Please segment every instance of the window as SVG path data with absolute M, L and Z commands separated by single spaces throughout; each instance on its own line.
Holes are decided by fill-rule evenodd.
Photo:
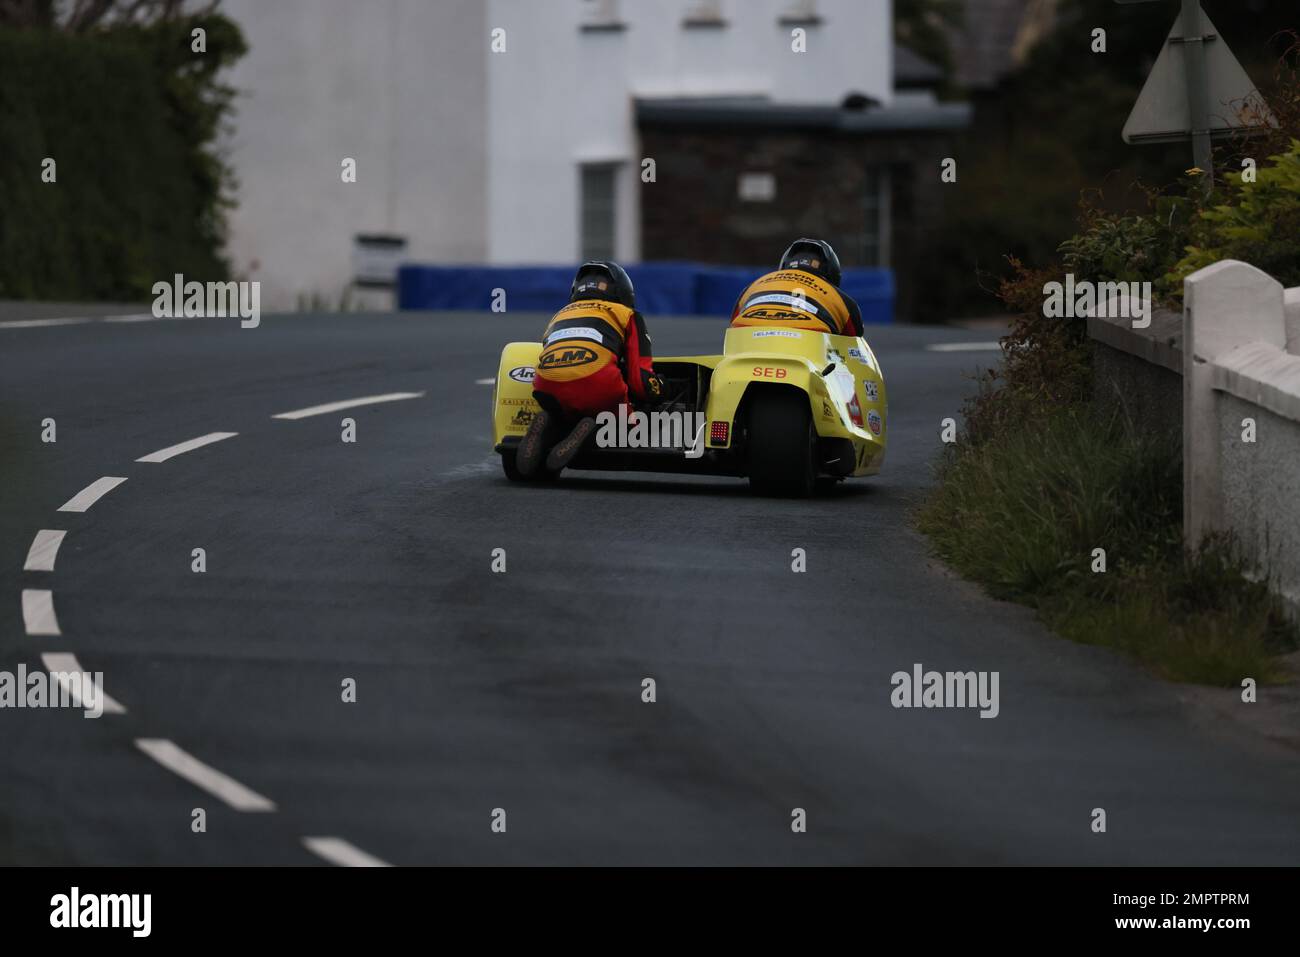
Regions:
M 889 267 L 890 259 L 890 237 L 892 225 L 891 190 L 891 169 L 884 165 L 870 165 L 866 170 L 862 200 L 863 224 L 860 261 L 863 266 Z
M 625 24 L 619 19 L 618 0 L 582 0 L 582 10 L 581 30 L 586 31 L 618 31 L 625 28 Z
M 821 21 L 816 8 L 816 0 L 791 0 L 779 18 L 780 23 L 788 25 L 818 25 Z
M 722 27 L 726 25 L 723 15 L 721 0 L 694 0 L 688 8 L 684 18 L 683 25 L 687 27 Z
M 606 260 L 615 258 L 616 218 L 616 182 L 617 164 L 603 163 L 599 164 L 586 164 L 581 167 L 581 186 L 580 237 L 581 255 L 584 260 Z

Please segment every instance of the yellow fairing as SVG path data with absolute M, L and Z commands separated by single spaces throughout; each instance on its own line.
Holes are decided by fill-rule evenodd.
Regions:
M 886 443 L 887 402 L 883 378 L 873 353 L 863 339 L 802 330 L 742 327 L 727 330 L 722 358 L 716 364 L 711 378 L 707 408 L 708 421 L 730 421 L 734 437 L 737 410 L 748 391 L 775 386 L 792 386 L 807 394 L 813 423 L 819 438 L 846 438 L 854 445 L 854 476 L 875 475 L 883 462 Z M 709 445 L 712 449 L 729 447 L 729 442 Z M 834 368 L 823 377 L 821 373 L 834 363 Z
M 819 438 L 848 440 L 844 454 L 853 454 L 852 476 L 876 475 L 884 460 L 888 421 L 886 392 L 881 370 L 868 344 L 861 338 L 804 330 L 777 328 L 733 327 L 726 331 L 722 356 L 656 357 L 655 364 L 690 364 L 709 371 L 705 411 L 709 422 L 728 422 L 728 440 L 716 443 L 710 427 L 708 449 L 729 449 L 743 420 L 737 421 L 747 396 L 751 398 L 761 389 L 794 388 L 806 395 L 814 428 Z M 493 441 L 498 447 L 505 438 L 522 436 L 539 408 L 532 396 L 532 380 L 542 348 L 540 342 L 507 344 L 501 355 L 493 398 Z
M 541 342 L 517 342 L 508 344 L 503 350 L 500 358 L 496 385 L 493 391 L 493 443 L 498 445 L 506 435 L 523 436 L 539 407 L 532 397 L 532 381 L 541 349 Z

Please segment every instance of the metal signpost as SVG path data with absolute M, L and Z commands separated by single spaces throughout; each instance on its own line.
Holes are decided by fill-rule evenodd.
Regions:
M 1122 136 L 1128 144 L 1192 141 L 1193 165 L 1203 172 L 1202 189 L 1207 195 L 1213 184 L 1212 138 L 1262 128 L 1245 120 L 1244 114 L 1262 118 L 1265 125 L 1274 121 L 1253 83 L 1200 6 L 1199 0 L 1181 0 L 1181 10 L 1124 126 Z M 1162 2 L 1158 0 L 1115 0 L 1119 3 Z

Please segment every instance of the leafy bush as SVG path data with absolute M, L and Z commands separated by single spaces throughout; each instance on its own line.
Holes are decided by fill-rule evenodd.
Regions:
M 1218 193 L 1203 201 L 1199 182 L 1187 175 L 1164 194 L 1146 190 L 1147 210 L 1137 213 L 1106 206 L 1101 190 L 1093 190 L 1082 205 L 1076 235 L 1056 247 L 1061 263 L 1050 263 L 1050 253 L 1032 260 L 1047 265 L 1032 269 L 1012 255 L 997 292 L 1013 318 L 1000 368 L 982 374 L 977 394 L 965 404 L 962 439 L 943 452 L 938 485 L 917 517 L 939 556 L 997 596 L 1031 605 L 1052 629 L 1074 640 L 1119 648 L 1171 679 L 1234 686 L 1245 673 L 1271 681 L 1283 677 L 1276 656 L 1300 645 L 1300 634 L 1266 584 L 1253 579 L 1231 540 L 1211 537 L 1192 552 L 1184 548 L 1181 529 L 1182 461 L 1178 435 L 1160 438 L 1139 432 L 1117 413 L 1103 419 L 1091 407 L 1091 350 L 1084 320 L 1045 318 L 1043 286 L 1069 272 L 1092 282 L 1152 282 L 1157 298 L 1180 298 L 1183 275 L 1223 258 L 1240 258 L 1267 270 L 1288 285 L 1300 284 L 1300 139 L 1290 139 L 1248 185 L 1221 175 Z M 1300 82 L 1279 82 L 1274 100 L 1277 127 L 1255 143 L 1274 142 L 1283 129 L 1300 136 Z M 1278 76 L 1296 78 L 1299 43 L 1285 57 Z M 1093 549 L 1106 549 L 1107 571 L 1093 572 Z M 1070 183 L 1072 166 L 1053 168 Z M 1219 152 L 1220 170 L 1230 152 L 1227 146 Z
M 1300 139 L 1293 139 L 1287 151 L 1270 157 L 1257 170 L 1256 183 L 1246 183 L 1238 176 L 1229 177 L 1222 201 L 1202 211 L 1192 229 L 1192 242 L 1185 248 L 1186 255 L 1169 270 L 1165 283 L 1171 294 L 1180 295 L 1183 279 L 1197 270 L 1224 259 L 1242 260 L 1267 272 L 1288 287 L 1300 285 Z
M 1006 433 L 1014 432 L 1087 399 L 1091 391 L 1091 362 L 1085 324 L 1081 319 L 1048 319 L 1043 314 L 1043 284 L 1061 278 L 1057 270 L 1027 268 L 1016 259 L 1009 260 L 1012 276 L 1001 283 L 998 295 L 1015 317 L 1003 341 L 1004 357 L 1000 367 L 986 370 L 978 380 L 977 394 L 965 402 L 963 409 L 965 447 L 976 447 Z
M 1078 278 L 1095 282 L 1118 281 L 1127 282 L 1160 281 L 1181 256 L 1188 236 L 1189 222 L 1197 209 L 1195 200 L 1176 195 L 1159 196 L 1152 194 L 1148 197 L 1152 209 L 1145 213 L 1127 215 L 1108 213 L 1094 206 L 1084 206 L 1080 221 L 1080 231 L 1058 247 L 1064 267 Z
M 152 283 L 178 272 L 199 280 L 226 279 L 228 268 L 221 255 L 229 172 L 213 148 L 235 92 L 217 82 L 217 73 L 247 49 L 236 25 L 221 16 L 207 15 L 73 34 L 52 30 L 0 29 L 0 297 L 123 300 L 149 298 Z M 206 31 L 206 53 L 191 53 L 191 29 L 200 26 Z M 57 182 L 42 182 L 44 158 L 56 160 Z

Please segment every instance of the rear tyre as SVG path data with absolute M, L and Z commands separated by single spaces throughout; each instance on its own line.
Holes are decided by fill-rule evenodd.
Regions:
M 754 395 L 749 405 L 748 420 L 748 469 L 751 488 L 760 494 L 784 496 L 807 497 L 813 493 L 816 480 L 815 457 L 815 436 L 807 397 L 798 391 L 766 390 Z

